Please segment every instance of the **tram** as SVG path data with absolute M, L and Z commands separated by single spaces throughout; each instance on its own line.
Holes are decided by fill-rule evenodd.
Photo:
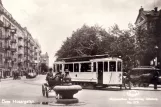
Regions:
M 80 57 L 66 58 L 58 59 L 58 60 L 54 62 L 53 67 L 54 72 L 60 71 L 64 72 L 66 68 L 67 69 L 70 71 L 70 74 L 72 81 L 73 84 L 77 84 L 85 86 L 91 85 L 95 87 L 102 87 L 115 86 L 119 86 L 121 90 L 123 82 L 122 77 L 123 77 L 122 68 L 122 59 L 114 57 L 109 57 L 106 55 L 94 55 L 96 56 Z

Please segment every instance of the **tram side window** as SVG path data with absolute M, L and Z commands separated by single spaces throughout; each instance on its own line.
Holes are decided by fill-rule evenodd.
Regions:
M 60 70 L 62 70 L 62 64 L 58 65 L 60 66 Z
M 104 72 L 108 72 L 108 62 L 104 62 Z
M 118 72 L 120 72 L 122 67 L 121 64 L 121 62 L 118 62 L 117 64 Z
M 110 63 L 109 61 L 110 72 L 115 72 L 116 70 L 116 62 L 115 61 L 111 61 Z
M 73 64 L 69 64 L 69 71 L 72 72 L 73 72 Z
M 91 72 L 91 63 L 82 63 L 81 66 L 81 72 Z
M 61 70 L 60 69 L 60 67 L 58 63 L 57 65 L 57 71 Z
M 79 72 L 79 64 L 74 64 L 74 72 Z
M 69 70 L 69 64 L 65 64 L 64 71 L 67 69 Z
M 93 66 L 94 68 L 93 67 L 93 72 L 96 72 L 96 62 L 94 62 Z
M 53 66 L 53 70 L 55 73 L 55 63 Z

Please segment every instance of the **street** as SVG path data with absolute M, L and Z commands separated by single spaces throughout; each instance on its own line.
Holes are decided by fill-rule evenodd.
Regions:
M 130 106 L 137 107 L 160 107 L 161 95 L 161 89 L 159 88 L 155 91 L 151 88 L 146 89 L 124 90 L 120 90 L 116 88 L 112 87 L 113 88 L 97 90 L 91 89 L 84 89 L 77 93 L 74 97 L 79 99 L 79 104 L 72 106 L 91 107 L 117 107 L 115 106 L 122 107 L 132 107 Z M 13 79 L 6 80 L 2 80 L 0 83 L 0 107 L 36 107 L 57 106 L 55 105 L 54 105 L 56 100 L 55 98 L 55 94 L 56 93 L 52 92 L 49 94 L 50 98 L 46 98 L 42 96 L 41 88 L 41 84 L 45 82 L 45 76 L 39 75 L 36 79 L 28 80 L 23 77 L 21 80 L 11 80 Z M 28 102 L 28 104 L 25 103 Z M 73 105 L 68 105 L 71 106 Z

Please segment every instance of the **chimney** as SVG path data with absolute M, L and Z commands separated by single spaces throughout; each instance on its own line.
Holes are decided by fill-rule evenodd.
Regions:
M 141 6 L 141 9 L 140 7 L 139 12 L 141 12 L 145 9 Z
M 154 10 L 156 13 L 158 11 L 158 7 L 155 7 Z

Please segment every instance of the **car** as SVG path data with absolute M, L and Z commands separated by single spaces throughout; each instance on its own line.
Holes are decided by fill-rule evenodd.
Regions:
M 138 66 L 140 67 L 133 68 L 128 74 L 129 80 L 133 86 L 137 86 L 141 87 L 144 86 L 142 87 L 147 87 L 151 84 L 155 84 L 154 85 L 155 90 L 157 88 L 157 84 L 159 84 L 159 79 L 160 81 L 159 77 L 160 69 L 156 68 L 153 66 Z

